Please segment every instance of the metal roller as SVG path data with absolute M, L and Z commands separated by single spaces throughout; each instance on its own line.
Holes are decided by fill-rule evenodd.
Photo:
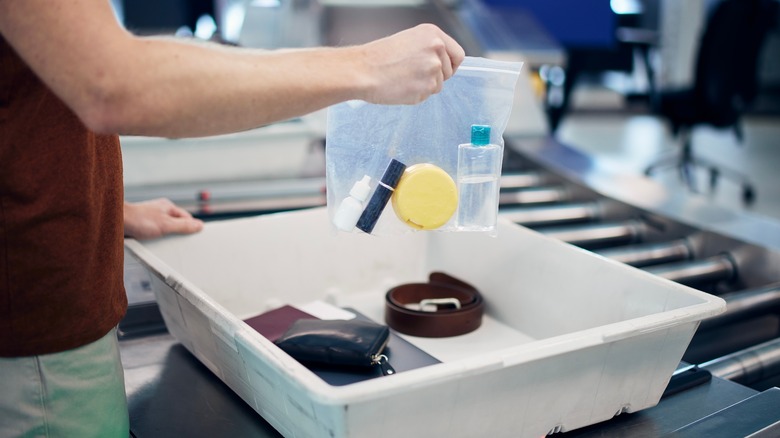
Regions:
M 729 293 L 720 296 L 725 300 L 727 304 L 725 312 L 702 321 L 698 330 L 706 330 L 726 325 L 731 323 L 748 319 L 780 309 L 780 283 L 774 283 L 774 284 L 759 288 Z
M 780 332 L 780 321 L 777 315 L 772 313 L 735 322 L 726 326 L 718 327 L 707 330 L 697 330 L 690 344 L 683 357 L 684 361 L 697 364 L 727 355 L 759 344 L 776 338 Z
M 672 263 L 646 268 L 645 270 L 651 273 L 676 282 L 688 285 L 692 285 L 706 283 L 712 283 L 723 280 L 731 280 L 737 277 L 737 267 L 731 257 L 726 254 L 721 254 L 707 259 Z
M 745 385 L 749 385 L 774 376 L 780 373 L 780 338 L 779 338 L 700 364 L 699 367 L 710 371 L 713 375 Z
M 518 171 L 513 173 L 502 174 L 499 183 L 501 189 L 516 189 L 534 187 L 543 185 L 547 183 L 549 179 L 544 173 L 537 171 Z
M 641 267 L 660 264 L 682 261 L 691 259 L 693 256 L 691 247 L 685 239 L 680 239 L 668 242 L 641 244 L 599 251 L 599 255 L 636 267 Z
M 569 223 L 594 221 L 600 218 L 600 209 L 597 203 L 593 202 L 587 203 L 578 203 L 533 207 L 514 207 L 502 208 L 499 212 L 500 216 L 514 222 L 522 225 L 531 227 Z
M 585 248 L 599 247 L 632 243 L 641 240 L 646 230 L 646 226 L 643 222 L 635 220 L 616 223 L 603 223 L 564 227 L 548 230 L 540 230 L 546 235 Z
M 562 187 L 534 187 L 530 188 L 515 190 L 501 191 L 499 197 L 499 205 L 532 204 L 548 203 L 568 201 L 571 197 L 569 191 Z

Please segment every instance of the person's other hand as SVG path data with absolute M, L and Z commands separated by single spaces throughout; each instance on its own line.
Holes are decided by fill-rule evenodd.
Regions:
M 464 59 L 465 53 L 462 47 L 452 38 L 436 26 L 431 24 L 423 24 L 362 46 L 364 53 L 363 59 L 367 67 L 369 86 L 365 100 L 372 103 L 385 104 L 415 104 L 421 102 L 433 94 L 440 92 L 444 81 L 451 77 Z
M 203 227 L 203 221 L 193 218 L 189 212 L 177 206 L 168 199 L 162 198 L 138 203 L 124 203 L 124 230 L 125 236 L 135 238 L 139 240 L 157 238 L 171 233 L 184 234 L 190 234 L 200 231 Z

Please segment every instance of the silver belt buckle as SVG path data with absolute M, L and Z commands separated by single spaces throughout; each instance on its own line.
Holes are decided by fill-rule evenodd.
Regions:
M 405 305 L 404 307 L 411 310 L 427 312 L 437 312 L 440 306 L 449 306 L 453 307 L 457 310 L 461 310 L 461 302 L 456 298 L 451 297 L 447 298 L 424 299 L 417 303 L 410 303 Z

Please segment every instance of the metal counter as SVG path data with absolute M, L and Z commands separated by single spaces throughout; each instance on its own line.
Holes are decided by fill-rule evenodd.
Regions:
M 282 437 L 279 433 L 171 336 L 166 333 L 119 341 L 124 367 L 132 436 L 137 438 L 184 437 L 192 438 L 225 436 L 240 437 Z M 606 422 L 565 433 L 559 436 L 584 437 L 657 437 L 677 431 L 678 436 L 696 436 L 684 434 L 684 429 L 710 415 L 741 402 L 748 402 L 760 392 L 720 378 L 714 378 L 708 382 L 666 397 L 655 407 L 631 414 L 622 414 Z M 780 428 L 780 411 L 773 415 L 764 415 L 750 420 L 754 431 L 773 425 Z M 728 410 L 717 414 L 728 419 Z M 738 436 L 714 434 L 709 436 Z M 724 432 L 731 433 L 727 427 Z

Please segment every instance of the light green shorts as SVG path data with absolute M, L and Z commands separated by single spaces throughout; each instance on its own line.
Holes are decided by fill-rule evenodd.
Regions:
M 85 346 L 59 353 L 17 358 L 0 358 L 0 437 L 121 437 L 126 438 L 129 434 L 129 424 L 123 374 L 115 328 L 101 339 Z

